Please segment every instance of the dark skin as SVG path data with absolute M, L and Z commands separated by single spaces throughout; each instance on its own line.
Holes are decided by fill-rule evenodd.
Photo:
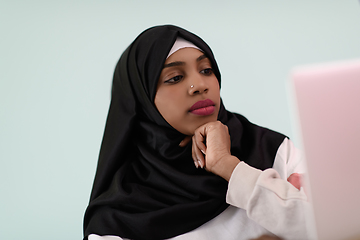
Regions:
M 191 48 L 186 48 L 179 50 L 170 56 L 166 61 L 158 83 L 157 93 L 155 97 L 155 104 L 162 115 L 167 122 L 180 132 L 187 135 L 179 145 L 182 148 L 191 142 L 192 146 L 192 155 L 195 167 L 200 167 L 221 177 L 229 181 L 234 170 L 240 161 L 237 157 L 232 155 L 230 150 L 231 142 L 228 127 L 216 119 L 219 111 L 220 97 L 220 90 L 216 76 L 212 73 L 210 61 L 205 57 L 201 51 Z M 189 109 L 196 101 L 210 99 L 215 103 L 215 110 L 212 114 L 203 116 L 193 115 Z M 288 181 L 298 188 L 300 187 L 299 175 L 293 177 L 289 177 Z M 264 235 L 252 240 L 277 240 L 282 239 L 275 236 Z
M 196 166 L 198 165 L 204 168 L 208 171 L 220 176 L 229 182 L 232 172 L 240 161 L 237 157 L 231 155 L 230 148 L 231 144 L 230 137 L 227 126 L 218 121 L 215 122 L 210 122 L 203 125 L 196 129 L 194 135 L 190 137 L 185 138 L 180 144 L 180 146 L 185 146 L 192 138 L 192 155 Z M 206 138 L 206 144 L 204 142 Z
M 230 148 L 231 144 L 230 137 L 227 126 L 217 120 L 220 102 L 220 90 L 217 78 L 212 71 L 210 62 L 202 52 L 193 48 L 185 48 L 179 50 L 171 55 L 166 61 L 158 82 L 157 92 L 155 98 L 155 104 L 160 112 L 167 122 L 180 132 L 188 136 L 178 145 L 184 147 L 192 140 L 192 154 L 195 167 L 200 167 L 221 177 L 228 181 L 234 169 L 240 161 L 237 157 L 231 155 Z M 196 101 L 210 99 L 215 103 L 215 110 L 212 114 L 205 116 L 200 116 L 189 113 L 189 109 Z M 289 178 L 289 181 L 297 187 L 300 187 L 299 177 Z
M 186 146 L 192 138 L 192 154 L 195 166 L 204 168 L 208 171 L 220 176 L 228 181 L 235 167 L 241 161 L 236 157 L 231 155 L 230 149 L 231 143 L 227 126 L 218 121 L 217 118 L 220 106 L 220 89 L 218 80 L 212 70 L 210 60 L 200 51 L 194 48 L 183 48 L 174 53 L 166 60 L 158 82 L 157 91 L 154 102 L 157 108 L 166 121 L 181 133 L 188 135 L 180 144 L 180 146 Z M 197 102 L 207 100 L 211 100 L 214 104 L 214 111 L 204 115 L 198 115 L 191 112 L 191 106 Z M 204 142 L 206 136 L 206 144 Z
M 199 166 L 204 168 L 208 171 L 220 176 L 229 182 L 232 172 L 240 161 L 237 157 L 231 155 L 230 148 L 231 144 L 227 126 L 218 121 L 216 122 L 211 122 L 203 125 L 196 129 L 194 135 L 186 137 L 180 144 L 179 146 L 184 147 L 192 140 L 192 155 L 194 160 L 195 166 Z M 303 186 L 302 181 L 302 174 L 294 173 L 288 177 L 287 181 L 299 190 Z M 206 138 L 206 143 L 203 142 Z

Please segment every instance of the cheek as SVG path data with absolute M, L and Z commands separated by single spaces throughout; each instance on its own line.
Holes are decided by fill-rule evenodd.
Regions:
M 187 118 L 186 113 L 187 111 L 185 106 L 184 108 L 184 100 L 180 94 L 176 91 L 169 91 L 161 92 L 163 91 L 158 91 L 155 97 L 154 103 L 157 108 L 159 112 L 166 121 L 169 124 L 175 129 L 180 132 L 186 135 L 191 135 L 191 131 L 187 130 L 188 124 L 183 125 Z
M 215 90 L 213 92 L 213 96 L 219 99 L 218 100 L 220 103 L 220 88 L 218 80 L 216 78 L 212 80 L 211 83 L 211 89 Z
M 164 114 L 162 113 L 166 110 L 164 108 L 167 106 L 163 104 L 164 100 L 163 101 L 164 96 L 163 98 L 162 94 L 156 93 L 154 101 L 156 107 L 162 116 Z
M 176 94 L 170 91 L 163 91 L 159 90 L 156 95 L 154 101 L 155 105 L 160 113 L 167 122 L 170 123 L 176 112 L 176 111 L 173 110 L 176 109 L 176 105 L 175 107 L 176 101 Z

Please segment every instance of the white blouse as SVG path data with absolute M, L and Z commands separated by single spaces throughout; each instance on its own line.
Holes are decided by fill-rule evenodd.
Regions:
M 242 161 L 237 165 L 232 174 L 229 182 L 226 200 L 230 206 L 218 216 L 197 228 L 191 231 L 170 239 L 175 240 L 203 240 L 213 239 L 244 240 L 258 237 L 264 234 L 274 234 L 284 239 L 296 240 L 311 239 L 313 235 L 307 227 L 307 215 L 310 211 L 310 206 L 303 188 L 300 191 L 286 180 L 293 173 L 304 173 L 304 161 L 302 155 L 289 139 L 285 138 L 278 150 L 275 158 L 273 168 L 263 171 L 253 168 Z M 122 238 L 115 236 L 101 236 L 91 233 L 88 237 L 89 240 L 122 240 Z

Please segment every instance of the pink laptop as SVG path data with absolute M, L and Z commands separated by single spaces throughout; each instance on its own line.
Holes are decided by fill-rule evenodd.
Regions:
M 300 128 L 308 171 L 308 178 L 314 214 L 315 227 L 318 239 L 325 240 L 360 239 L 360 59 L 349 61 L 297 68 L 291 73 L 291 81 L 294 89 Z

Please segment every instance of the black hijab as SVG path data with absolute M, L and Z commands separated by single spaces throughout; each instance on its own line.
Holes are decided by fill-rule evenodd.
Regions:
M 112 88 L 112 97 L 99 157 L 97 169 L 90 200 L 84 219 L 84 235 L 86 239 L 89 234 L 112 235 L 133 239 L 163 239 L 173 237 L 191 231 L 215 217 L 227 208 L 226 202 L 227 182 L 220 177 L 194 166 L 191 154 L 191 144 L 183 148 L 177 146 L 185 136 L 170 126 L 163 118 L 156 108 L 154 102 L 158 80 L 167 56 L 177 37 L 182 37 L 202 49 L 211 62 L 213 70 L 220 84 L 221 76 L 212 52 L 208 45 L 199 37 L 181 28 L 170 25 L 152 27 L 142 32 L 123 53 L 115 69 Z M 231 139 L 231 153 L 252 166 L 262 170 L 272 167 L 276 152 L 285 136 L 267 129 L 254 125 L 242 116 L 227 111 L 221 103 L 218 119 L 228 126 Z

